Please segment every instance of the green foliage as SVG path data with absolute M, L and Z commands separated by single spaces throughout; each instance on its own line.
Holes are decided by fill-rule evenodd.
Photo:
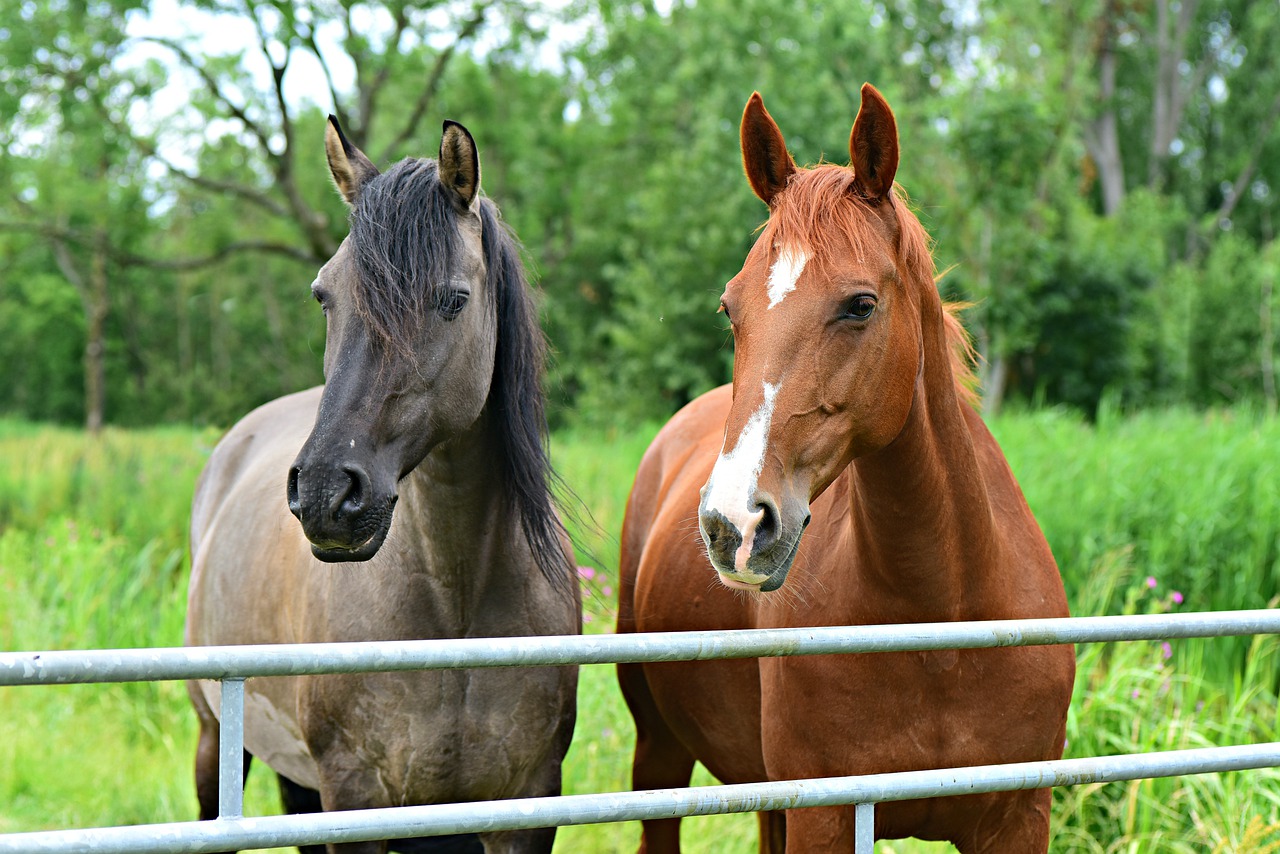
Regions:
M 1260 370 L 1259 354 L 1260 332 L 1259 316 L 1260 298 L 1259 285 L 1263 278 L 1262 261 L 1255 247 L 1246 239 L 1230 232 L 1215 242 L 1201 269 L 1189 271 L 1191 296 L 1184 304 L 1187 315 L 1189 382 L 1193 403 L 1203 405 L 1223 404 L 1256 397 Z M 1253 310 L 1233 310 L 1234 307 L 1246 307 Z M 1213 322 L 1202 322 L 1205 317 L 1214 318 Z
M 1280 590 L 1280 535 L 1274 523 L 1280 516 L 1280 463 L 1274 451 L 1280 441 L 1280 423 L 1242 408 L 1202 414 L 1181 411 L 1143 412 L 1121 419 L 1106 405 L 1094 427 L 1065 412 L 1048 410 L 997 419 L 992 425 L 1059 562 L 1076 614 L 1085 603 L 1096 613 L 1121 613 L 1128 585 L 1120 583 L 1103 598 L 1090 577 L 1095 565 L 1123 551 L 1127 560 L 1111 569 L 1128 573 L 1121 581 L 1152 577 L 1165 589 L 1178 589 L 1190 609 L 1264 608 Z
M 0 412 L 72 423 L 84 416 L 93 335 L 102 335 L 107 420 L 123 425 L 227 422 L 268 398 L 318 382 L 322 324 L 305 287 L 344 233 L 344 210 L 329 185 L 320 145 L 326 111 L 340 113 L 351 137 L 379 161 L 434 153 L 440 118 L 460 119 L 476 133 L 484 165 L 484 185 L 523 240 L 544 295 L 543 318 L 556 355 L 550 380 L 556 424 L 632 424 L 659 418 L 730 375 L 732 347 L 715 310 L 721 287 L 738 269 L 766 212 L 742 178 L 736 131 L 742 105 L 753 88 L 763 92 L 799 162 L 844 161 L 860 83 L 873 80 L 896 108 L 904 154 L 899 176 L 934 236 L 948 296 L 975 302 L 967 315 L 988 369 L 987 397 L 1065 404 L 1092 416 L 1107 394 L 1133 405 L 1275 403 L 1276 301 L 1264 286 L 1274 276 L 1273 215 L 1280 164 L 1280 113 L 1269 82 L 1280 80 L 1280 17 L 1256 4 L 982 2 L 966 6 L 918 2 L 678 2 L 660 12 L 653 4 L 583 0 L 555 12 L 507 1 L 467 10 L 442 4 L 390 4 L 386 16 L 345 16 L 339 7 L 192 1 L 185 6 L 260 35 L 250 54 L 281 66 L 283 102 L 270 79 L 250 72 L 243 51 L 168 36 L 126 40 L 123 14 L 150 11 L 149 2 L 8 1 L 16 22 L 0 39 L 0 114 L 17 117 L 0 130 L 0 356 L 26 355 L 0 390 Z M 1098 150 L 1101 119 L 1114 120 L 1123 182 L 1118 210 L 1102 215 Z M 299 71 L 325 27 L 337 35 L 356 79 Z M 172 77 L 188 82 L 187 102 L 169 110 L 142 110 Z M 107 245 L 105 298 L 68 277 L 91 270 Z M 1102 99 L 1098 51 L 1114 47 L 1115 92 Z M 1172 138 L 1153 137 L 1161 110 L 1172 111 Z
M 0 293 L 0 359 L 6 367 L 6 381 L 0 385 L 0 411 L 19 412 L 33 418 L 73 423 L 81 418 L 83 403 L 83 374 L 79 369 L 84 323 L 78 296 L 65 279 L 50 272 L 45 265 L 47 258 L 41 247 L 29 241 L 0 238 L 0 247 L 7 243 L 13 251 L 3 253 L 11 260 L 7 265 L 12 285 Z
M 1162 274 L 1170 230 L 1177 217 L 1158 196 L 1139 190 L 1129 196 L 1116 216 L 1102 217 L 1078 204 L 1068 211 L 1060 223 L 1061 236 L 1051 244 L 1052 258 L 1044 280 L 1027 285 L 1029 302 L 1036 307 L 1025 343 L 1016 354 L 1028 368 L 1018 374 L 1016 389 L 1026 398 L 1068 405 L 1092 416 L 1107 392 L 1131 403 L 1156 404 L 1180 400 L 1167 392 L 1175 382 L 1173 356 L 1186 344 L 1177 338 L 1179 315 L 1166 303 L 1168 287 Z

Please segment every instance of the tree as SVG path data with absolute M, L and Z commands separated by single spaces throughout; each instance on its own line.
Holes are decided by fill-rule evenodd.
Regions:
M 382 157 L 430 153 L 418 138 L 457 54 L 481 34 L 503 27 L 514 40 L 530 32 L 519 3 L 363 4 L 219 0 L 195 5 L 223 25 L 233 17 L 248 22 L 254 37 L 252 53 L 268 72 L 261 79 L 248 71 L 240 51 L 204 55 L 196 38 L 170 34 L 130 37 L 123 31 L 127 13 L 145 11 L 145 0 L 48 0 L 19 4 L 11 19 L 20 22 L 0 44 L 0 113 L 21 117 L 0 131 L 6 193 L 0 201 L 0 229 L 35 235 L 47 246 L 49 265 L 73 286 L 83 302 L 85 420 L 95 430 L 104 421 L 111 355 L 118 352 L 134 379 L 132 401 L 150 400 L 167 416 L 179 414 L 145 386 L 165 369 L 142 355 L 163 345 L 142 336 L 162 337 L 167 326 L 142 322 L 129 310 L 166 304 L 164 294 L 208 286 L 211 293 L 225 291 L 227 266 L 246 253 L 270 259 L 240 267 L 254 279 L 267 268 L 279 275 L 257 284 L 248 303 L 263 311 L 251 324 L 270 331 L 280 375 L 293 383 L 316 370 L 298 371 L 292 342 L 313 346 L 315 337 L 284 334 L 296 321 L 281 314 L 289 300 L 279 283 L 302 284 L 335 250 L 345 231 L 342 211 L 313 155 L 326 112 L 314 105 L 327 99 L 351 137 Z M 204 373 L 218 388 L 229 386 L 236 296 L 205 299 L 214 371 Z M 186 76 L 191 99 L 168 116 L 149 116 L 140 125 L 138 109 L 171 73 Z M 196 323 L 188 305 L 178 305 L 179 361 L 201 375 L 193 357 Z M 285 82 L 304 59 L 320 70 L 320 84 L 297 97 Z M 152 274 L 122 293 L 111 283 L 143 268 Z M 169 61 L 134 62 L 141 44 L 160 51 Z M 357 69 L 351 87 L 342 85 L 334 68 L 342 60 Z M 236 372 L 237 382 L 256 386 L 262 372 Z M 249 400 L 290 390 L 269 382 Z M 113 329 L 119 336 L 118 348 L 107 340 Z M 202 272 L 219 265 L 221 274 Z
M 75 3 L 23 4 L 16 13 L 23 26 L 13 27 L 3 45 L 0 102 L 15 119 L 3 132 L 1 155 L 9 215 L 0 220 L 0 229 L 28 231 L 46 240 L 54 263 L 81 299 L 84 327 L 83 364 L 85 426 L 93 434 L 103 426 L 106 404 L 105 333 L 113 276 L 119 271 L 119 263 L 148 231 L 141 188 L 126 179 L 134 166 L 125 140 L 97 120 L 102 113 L 121 109 L 130 99 L 148 94 L 147 76 L 121 74 L 113 64 L 124 38 L 117 22 L 132 6 L 129 0 L 87 6 Z M 68 17 L 81 26 L 64 27 Z

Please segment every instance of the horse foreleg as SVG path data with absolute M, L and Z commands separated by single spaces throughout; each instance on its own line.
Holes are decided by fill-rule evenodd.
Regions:
M 757 815 L 759 834 L 759 854 L 784 854 L 786 847 L 786 834 L 785 811 L 760 811 Z
M 292 815 L 318 813 L 323 809 L 319 792 L 296 783 L 278 772 L 277 777 L 282 805 L 286 814 Z M 325 854 L 325 846 L 320 844 L 298 846 L 298 850 L 303 854 Z
M 853 851 L 855 835 L 855 810 L 851 807 L 821 807 L 788 810 L 785 819 L 785 851 L 789 854 L 811 854 L 817 852 Z
M 480 834 L 479 838 L 483 844 L 483 854 L 551 854 L 556 833 L 556 827 Z
M 632 788 L 636 790 L 685 787 L 689 784 L 695 759 L 665 722 L 652 696 L 640 664 L 618 664 L 617 669 L 621 689 L 635 722 L 637 733 L 632 772 Z M 680 851 L 679 818 L 642 821 L 641 854 L 676 854 Z
M 330 844 L 325 847 L 329 854 L 387 854 L 389 844 L 385 841 L 373 841 Z
M 953 839 L 956 848 L 964 854 L 1045 854 L 1049 847 L 1052 789 L 1040 789 L 985 796 L 994 803 L 981 813 L 981 818 Z

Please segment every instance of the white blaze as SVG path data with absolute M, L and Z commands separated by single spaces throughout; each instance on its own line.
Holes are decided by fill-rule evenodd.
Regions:
M 735 568 L 742 570 L 750 554 L 755 530 L 762 512 L 752 508 L 752 499 L 763 464 L 767 447 L 767 439 L 777 393 L 780 386 L 764 381 L 763 386 L 763 402 L 747 421 L 732 451 L 720 453 L 707 485 L 704 506 L 721 514 L 743 533 L 743 542 L 735 559 Z
M 768 308 L 772 308 L 783 300 L 787 293 L 794 290 L 807 262 L 810 258 L 804 251 L 790 247 L 784 247 L 770 271 L 766 289 L 770 300 Z

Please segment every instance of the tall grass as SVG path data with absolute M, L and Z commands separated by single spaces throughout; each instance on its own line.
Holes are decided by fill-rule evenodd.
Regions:
M 1096 426 L 1055 411 L 1009 414 L 992 424 L 1057 555 L 1076 615 L 1265 607 L 1280 591 L 1280 423 L 1245 411 L 1143 414 L 1122 419 L 1106 411 Z M 217 435 L 180 429 L 110 431 L 95 441 L 78 432 L 0 421 L 0 644 L 9 649 L 133 647 L 180 644 L 185 595 L 187 518 L 194 479 Z M 181 685 L 162 684 L 0 688 L 0 831 L 187 820 L 195 813 L 190 764 L 196 730 Z M 1068 757 L 1280 739 L 1275 685 L 1280 666 L 1274 638 L 1081 646 L 1076 694 L 1069 719 Z M 1056 790 L 1054 852 L 1280 851 L 1280 774 L 1260 771 Z M 635 467 L 656 426 L 619 434 L 563 433 L 553 439 L 552 458 L 585 509 L 572 520 L 591 631 L 610 631 L 616 599 L 617 535 Z M 627 789 L 634 731 L 609 667 L 583 667 L 577 733 L 565 767 L 567 793 Z M 684 836 L 692 852 L 754 852 L 755 822 L 746 815 L 686 820 Z M 562 829 L 557 852 L 634 851 L 639 829 L 625 824 Z M 251 774 L 247 810 L 254 815 L 279 810 L 269 774 Z M 945 846 L 880 843 L 881 854 L 952 850 Z
M 1104 409 L 1096 426 L 1051 409 L 998 419 L 992 426 L 1058 559 L 1074 614 L 1121 613 L 1135 585 L 1155 584 L 1155 590 L 1182 600 L 1172 607 L 1188 610 L 1220 610 L 1267 607 L 1280 590 L 1280 421 L 1244 409 L 1200 414 L 1185 412 L 1141 413 L 1123 418 Z M 1211 675 L 1223 679 L 1242 666 L 1249 640 L 1216 640 L 1209 666 L 1228 665 Z

